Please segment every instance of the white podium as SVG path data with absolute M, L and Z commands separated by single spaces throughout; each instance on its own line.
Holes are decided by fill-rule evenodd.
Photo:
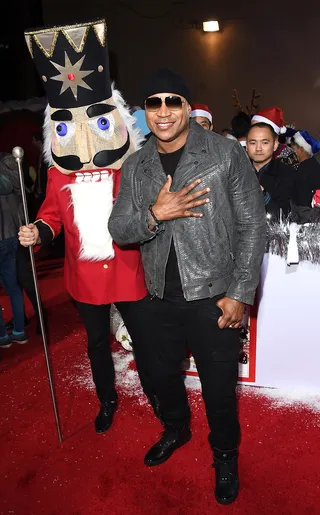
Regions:
M 270 254 L 265 254 L 261 272 L 261 279 L 258 294 L 258 307 L 257 324 L 255 381 L 250 383 L 259 386 L 282 388 L 294 388 L 320 392 L 320 265 L 316 265 L 304 260 L 297 265 L 287 266 L 285 258 Z
M 265 254 L 261 270 L 261 279 L 257 294 L 256 305 L 251 310 L 248 326 L 248 340 L 242 347 L 246 360 L 244 364 L 239 364 L 239 383 L 244 384 L 266 387 L 301 390 L 309 392 L 320 392 L 320 265 L 316 265 L 304 260 L 297 265 L 287 266 L 286 259 L 272 254 Z M 184 363 L 184 370 L 187 375 L 197 376 L 197 369 L 192 357 Z

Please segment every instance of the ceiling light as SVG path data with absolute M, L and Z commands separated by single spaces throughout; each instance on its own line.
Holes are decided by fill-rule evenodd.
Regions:
M 217 21 L 207 21 L 203 22 L 203 31 L 206 32 L 214 32 L 219 31 L 219 22 Z

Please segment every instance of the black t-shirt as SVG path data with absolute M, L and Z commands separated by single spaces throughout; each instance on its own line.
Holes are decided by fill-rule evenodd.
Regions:
M 175 248 L 173 238 L 171 244 L 171 245 L 166 268 L 165 285 L 164 297 L 184 297 L 183 294 L 180 276 Z M 184 146 L 178 150 L 174 152 L 165 154 L 159 153 L 160 160 L 164 171 L 166 175 L 169 175 L 173 178 L 175 172 L 183 152 Z

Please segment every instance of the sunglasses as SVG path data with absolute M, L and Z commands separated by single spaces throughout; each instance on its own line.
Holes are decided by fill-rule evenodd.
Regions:
M 155 112 L 159 110 L 162 106 L 163 102 L 164 102 L 167 108 L 171 111 L 176 111 L 182 108 L 182 104 L 185 102 L 182 98 L 178 96 L 172 95 L 173 96 L 168 96 L 163 99 L 160 97 L 150 97 L 145 100 L 145 106 L 146 110 L 153 112 Z

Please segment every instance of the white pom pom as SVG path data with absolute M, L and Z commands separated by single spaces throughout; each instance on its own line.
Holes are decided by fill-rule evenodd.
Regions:
M 284 126 L 280 128 L 280 134 L 285 134 L 287 130 L 287 128 L 288 127 Z
M 118 329 L 115 335 L 116 340 L 121 344 L 124 349 L 128 351 L 132 351 L 131 341 L 132 343 L 132 341 L 130 336 L 123 322 L 122 323 L 118 328 Z

